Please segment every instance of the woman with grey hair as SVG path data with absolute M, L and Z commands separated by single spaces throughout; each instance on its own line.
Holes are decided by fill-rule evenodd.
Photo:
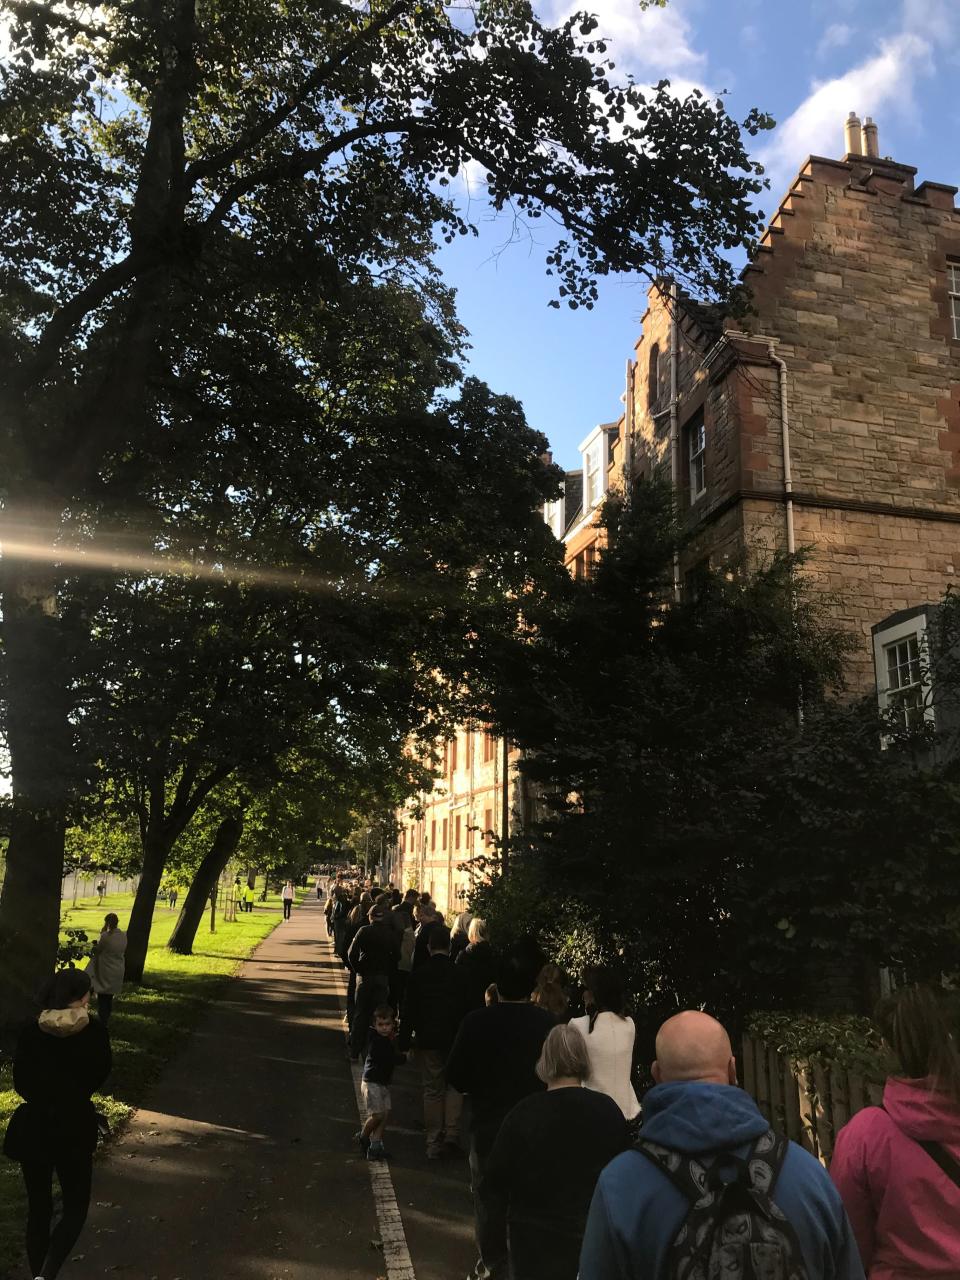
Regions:
M 509 1280 L 576 1280 L 582 1238 L 595 1184 L 604 1166 L 628 1146 L 627 1124 L 619 1107 L 606 1095 L 581 1087 L 591 1067 L 582 1035 L 563 1024 L 549 1031 L 535 1070 L 547 1089 L 523 1099 L 505 1118 L 495 1142 L 484 1179 L 485 1188 L 503 1197 L 508 1227 Z

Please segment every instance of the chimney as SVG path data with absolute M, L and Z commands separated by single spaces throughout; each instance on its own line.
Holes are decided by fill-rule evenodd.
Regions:
M 862 141 L 866 136 L 866 132 L 862 130 L 861 123 L 855 112 L 851 111 L 848 115 L 845 125 L 845 142 L 847 155 L 862 155 Z M 873 137 L 876 138 L 876 132 Z
M 879 158 L 878 127 L 871 117 L 866 117 L 862 127 L 862 154 L 867 157 Z

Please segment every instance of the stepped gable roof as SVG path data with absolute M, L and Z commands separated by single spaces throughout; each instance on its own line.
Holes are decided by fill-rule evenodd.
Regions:
M 727 316 L 724 308 L 721 304 L 700 302 L 684 292 L 680 292 L 679 299 L 682 321 L 683 315 L 694 321 L 704 334 L 709 337 L 719 338 L 722 333 Z

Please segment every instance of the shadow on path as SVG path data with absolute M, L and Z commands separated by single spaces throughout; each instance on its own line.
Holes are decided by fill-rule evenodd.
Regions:
M 309 899 L 270 935 L 183 1045 L 124 1136 L 95 1170 L 94 1206 L 74 1259 L 61 1272 L 65 1280 L 117 1275 L 125 1280 L 373 1280 L 386 1274 L 368 1173 L 352 1139 L 359 1124 L 341 1025 L 342 970 L 328 943 L 322 906 Z M 391 1169 L 417 1280 L 454 1280 L 465 1275 L 473 1259 L 471 1207 L 466 1162 L 439 1166 L 425 1159 L 418 1074 L 410 1065 L 395 1076 Z

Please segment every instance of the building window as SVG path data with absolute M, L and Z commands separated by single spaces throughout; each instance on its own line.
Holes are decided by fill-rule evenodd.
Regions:
M 460 850 L 461 846 L 461 816 L 457 815 L 455 819 L 455 844 L 454 846 L 456 850 Z
M 884 647 L 884 653 L 887 682 L 887 708 L 897 713 L 898 719 L 902 718 L 904 727 L 909 728 L 919 723 L 924 718 L 923 703 L 923 685 L 919 635 L 915 633 Z
M 457 771 L 458 739 L 457 734 L 450 740 L 449 749 L 449 772 L 451 776 Z
M 652 413 L 656 410 L 659 402 L 660 358 L 660 351 L 658 343 L 654 343 L 650 350 L 648 370 L 648 408 Z
M 493 842 L 493 813 L 492 809 L 485 809 L 485 819 L 484 842 L 487 847 L 491 846 Z
M 565 513 L 565 499 L 562 494 L 558 499 L 546 503 L 544 507 L 544 519 L 551 531 L 558 540 L 562 540 L 564 531 Z
M 444 817 L 442 821 L 442 849 L 446 852 L 448 845 L 448 818 Z
M 953 338 L 960 341 L 960 262 L 948 262 L 948 289 Z
M 586 453 L 584 457 L 585 465 L 585 474 L 584 478 L 585 490 L 585 509 L 590 510 L 598 503 L 602 495 L 601 472 L 601 441 L 598 440 Z
M 496 740 L 493 733 L 487 732 L 483 735 L 483 763 L 489 763 L 494 759 L 495 753 L 495 744 Z
M 437 824 L 435 818 L 431 822 L 431 830 L 430 845 L 432 851 L 436 851 L 437 845 L 436 841 L 437 831 Z
M 687 440 L 689 499 L 691 503 L 696 502 L 706 491 L 705 462 L 705 426 L 702 412 L 686 428 Z

